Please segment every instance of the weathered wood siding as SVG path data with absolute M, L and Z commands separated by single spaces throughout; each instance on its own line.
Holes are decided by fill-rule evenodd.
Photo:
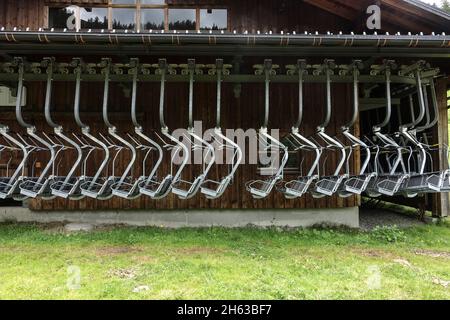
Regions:
M 155 201 L 145 197 L 130 201 L 114 198 L 108 201 L 96 201 L 89 199 L 81 201 L 67 201 L 59 199 L 51 201 L 36 200 L 30 201 L 30 207 L 35 210 L 88 209 L 171 209 L 198 208 L 331 208 L 348 207 L 358 205 L 358 199 L 354 197 L 347 199 L 335 197 L 316 200 L 309 196 L 296 200 L 285 200 L 281 193 L 274 192 L 267 200 L 253 200 L 243 187 L 247 181 L 258 178 L 255 165 L 242 165 L 239 170 L 233 183 L 222 198 L 213 201 L 207 200 L 200 194 L 191 200 L 183 201 L 172 195 L 163 200 Z M 230 30 L 255 32 L 259 30 L 265 32 L 271 30 L 275 32 L 295 30 L 299 32 L 306 30 L 324 32 L 337 28 L 347 33 L 352 30 L 352 22 L 300 1 L 275 1 L 265 0 L 229 1 L 172 1 L 171 5 L 207 4 L 213 6 L 226 6 L 229 10 Z M 243 84 L 241 98 L 235 98 L 232 85 L 228 84 L 224 86 L 223 99 L 223 128 L 260 128 L 264 104 L 263 84 Z M 30 1 L 0 1 L 0 25 L 37 28 L 43 25 L 47 18 L 44 5 L 50 3 L 100 2 L 98 1 Z M 270 126 L 287 133 L 297 114 L 297 84 L 273 84 L 271 92 L 271 103 Z M 168 84 L 167 93 L 167 122 L 171 129 L 187 126 L 187 105 L 188 89 L 187 84 Z M 74 83 L 55 83 L 52 104 L 56 120 L 64 124 L 67 132 L 79 132 L 72 117 Z M 147 131 L 159 129 L 158 119 L 159 85 L 147 83 L 139 85 L 138 107 L 142 123 Z M 84 118 L 90 125 L 93 131 L 105 131 L 101 118 L 102 84 L 83 85 L 81 104 Z M 316 127 L 320 123 L 325 102 L 324 86 L 319 85 L 306 85 L 305 107 L 306 106 L 303 132 L 308 135 L 313 133 Z M 195 89 L 195 120 L 203 120 L 203 129 L 212 128 L 215 124 L 215 85 L 197 83 Z M 343 85 L 333 85 L 333 118 L 328 131 L 332 133 L 349 119 L 352 101 L 350 87 Z M 116 115 L 111 118 L 124 133 L 132 130 L 129 114 L 130 102 L 118 84 L 113 84 L 110 97 L 111 111 Z M 36 124 L 40 130 L 50 130 L 43 120 L 44 88 L 45 84 L 28 84 L 28 104 L 25 110 L 28 119 Z M 1 113 L 0 122 L 9 124 L 15 130 L 21 130 L 15 123 L 12 109 Z M 251 64 L 262 61 L 256 59 L 248 60 L 244 57 L 244 69 L 251 73 Z M 98 152 L 92 162 L 91 170 L 100 163 L 102 154 Z M 332 170 L 337 161 L 332 155 L 328 162 L 328 169 Z M 123 167 L 129 156 L 125 152 L 120 159 L 120 166 Z M 219 169 L 213 168 L 214 179 L 222 176 Z M 185 178 L 192 178 L 194 171 L 187 170 Z M 208 61 L 199 57 L 199 62 L 213 62 L 214 56 Z M 163 172 L 170 169 L 166 162 Z M 353 165 L 356 169 L 359 161 L 354 161 Z M 45 156 L 39 160 L 45 164 Z M 273 61 L 282 64 L 288 61 Z

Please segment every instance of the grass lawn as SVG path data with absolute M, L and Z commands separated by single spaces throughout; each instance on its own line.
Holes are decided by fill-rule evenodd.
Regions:
M 101 229 L 89 234 L 66 234 L 57 227 L 8 224 L 0 225 L 0 299 L 242 299 L 450 299 L 450 223 L 433 226 L 422 226 L 404 230 L 393 228 L 379 229 L 369 233 L 346 230 L 294 230 L 290 231 L 249 229 L 230 230 L 217 228 L 201 229 L 168 230 L 153 228 L 131 228 Z M 79 270 L 80 282 L 76 278 Z

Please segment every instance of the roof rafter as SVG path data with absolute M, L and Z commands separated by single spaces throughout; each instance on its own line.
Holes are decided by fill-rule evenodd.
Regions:
M 312 5 L 341 17 L 350 21 L 353 21 L 354 18 L 357 13 L 352 9 L 348 7 L 341 4 L 336 3 L 332 1 L 326 0 L 303 0 L 304 2 Z

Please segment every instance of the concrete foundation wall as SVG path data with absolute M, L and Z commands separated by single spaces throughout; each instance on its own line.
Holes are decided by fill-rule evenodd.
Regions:
M 153 226 L 174 228 L 191 227 L 208 227 L 212 226 L 235 227 L 243 227 L 249 224 L 262 227 L 278 226 L 283 227 L 307 227 L 319 224 L 341 225 L 355 228 L 359 228 L 359 208 L 329 209 L 291 210 L 278 209 L 270 210 L 206 210 L 152 211 L 90 211 L 34 212 L 24 208 L 11 208 L 0 208 L 0 222 L 10 221 L 47 223 L 52 222 L 62 222 L 85 223 L 102 225 L 109 224 L 122 224 L 134 226 Z

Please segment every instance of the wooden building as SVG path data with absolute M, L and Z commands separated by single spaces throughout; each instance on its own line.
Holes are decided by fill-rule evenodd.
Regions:
M 306 59 L 309 65 L 320 64 L 326 59 L 334 59 L 337 65 L 348 64 L 359 58 L 367 69 L 387 59 L 395 59 L 398 65 L 408 65 L 422 59 L 441 71 L 435 80 L 440 122 L 427 134 L 434 144 L 448 145 L 447 91 L 450 83 L 450 21 L 450 15 L 416 0 L 362 0 L 356 1 L 334 0 L 248 0 L 244 1 L 226 0 L 7 0 L 0 2 L 0 58 L 3 63 L 19 56 L 35 62 L 50 56 L 67 63 L 76 56 L 88 62 L 99 62 L 102 57 L 110 57 L 116 63 L 126 63 L 132 58 L 139 58 L 142 63 L 154 64 L 164 57 L 169 63 L 182 64 L 194 57 L 198 64 L 214 64 L 217 57 L 232 65 L 230 77 L 224 81 L 222 97 L 222 128 L 259 129 L 262 123 L 264 107 L 264 80 L 253 73 L 253 66 L 269 59 L 281 67 L 271 81 L 269 124 L 284 136 L 290 132 L 298 113 L 298 82 L 286 76 L 285 65 L 295 65 L 298 59 Z M 172 194 L 164 199 L 156 200 L 143 196 L 130 201 L 116 197 L 103 201 L 87 198 L 77 201 L 58 198 L 52 200 L 32 199 L 26 202 L 30 209 L 38 211 L 86 210 L 195 209 L 331 209 L 359 207 L 361 200 L 360 195 L 344 198 L 337 196 L 314 199 L 310 194 L 291 201 L 275 190 L 266 199 L 256 200 L 245 189 L 246 182 L 258 178 L 258 165 L 243 164 L 239 168 L 231 184 L 222 197 L 211 201 L 199 193 L 189 200 L 182 200 Z M 73 118 L 75 88 L 74 81 L 62 81 L 55 77 L 52 98 L 53 117 L 68 132 L 81 132 Z M 160 83 L 156 80 L 139 82 L 137 97 L 138 119 L 147 132 L 160 130 L 158 111 L 160 96 Z M 188 81 L 172 81 L 168 78 L 166 90 L 166 119 L 169 129 L 186 128 L 188 121 Z M 304 117 L 301 131 L 306 136 L 312 135 L 323 119 L 326 102 L 325 84 L 308 80 L 304 88 Z M 81 84 L 81 116 L 95 133 L 107 131 L 102 119 L 103 82 L 86 81 Z M 352 117 L 353 94 L 352 84 L 332 81 L 332 119 L 326 130 L 344 141 L 339 129 Z M 44 119 L 45 77 L 25 77 L 26 95 L 25 118 L 41 131 L 51 131 Z M 130 81 L 113 81 L 109 98 L 111 121 L 123 132 L 130 132 L 133 127 L 130 115 Z M 194 119 L 202 121 L 203 130 L 215 127 L 216 83 L 206 79 L 196 81 L 194 92 Z M 370 133 L 374 118 L 382 117 L 383 83 L 378 83 L 379 89 L 361 81 L 361 88 L 375 92 L 375 97 L 360 96 L 361 111 L 353 132 L 361 137 Z M 437 216 L 448 215 L 449 201 L 447 193 L 436 193 L 412 199 L 393 198 L 389 201 L 416 205 L 425 204 Z M 16 120 L 13 107 L 1 106 L 0 123 L 8 125 L 13 131 L 22 132 Z M 361 164 L 361 152 L 352 154 L 351 170 L 357 173 Z M 12 88 L 17 86 L 15 77 L 1 74 L 0 83 Z M 123 152 L 118 160 L 117 171 L 123 171 L 130 158 L 129 153 Z M 338 161 L 337 154 L 331 154 L 324 171 L 332 171 Z M 209 175 L 218 180 L 226 169 L 215 165 Z M 92 160 L 91 172 L 101 163 L 102 153 L 96 153 Z M 185 172 L 184 179 L 192 179 L 197 173 L 194 168 Z M 398 127 L 399 119 L 395 110 L 392 120 L 392 128 Z M 37 158 L 37 170 L 42 169 L 47 159 Z M 381 24 L 377 26 L 376 8 L 380 9 Z M 142 169 L 139 164 L 133 168 L 136 177 Z M 170 171 L 170 163 L 165 163 L 162 171 Z M 441 159 L 438 165 L 445 169 L 446 161 Z M 61 164 L 61 171 L 67 170 L 70 158 L 67 165 Z M 399 98 L 399 109 L 406 102 Z M 293 170 L 288 176 L 301 174 Z M 288 165 L 295 167 L 297 158 Z

